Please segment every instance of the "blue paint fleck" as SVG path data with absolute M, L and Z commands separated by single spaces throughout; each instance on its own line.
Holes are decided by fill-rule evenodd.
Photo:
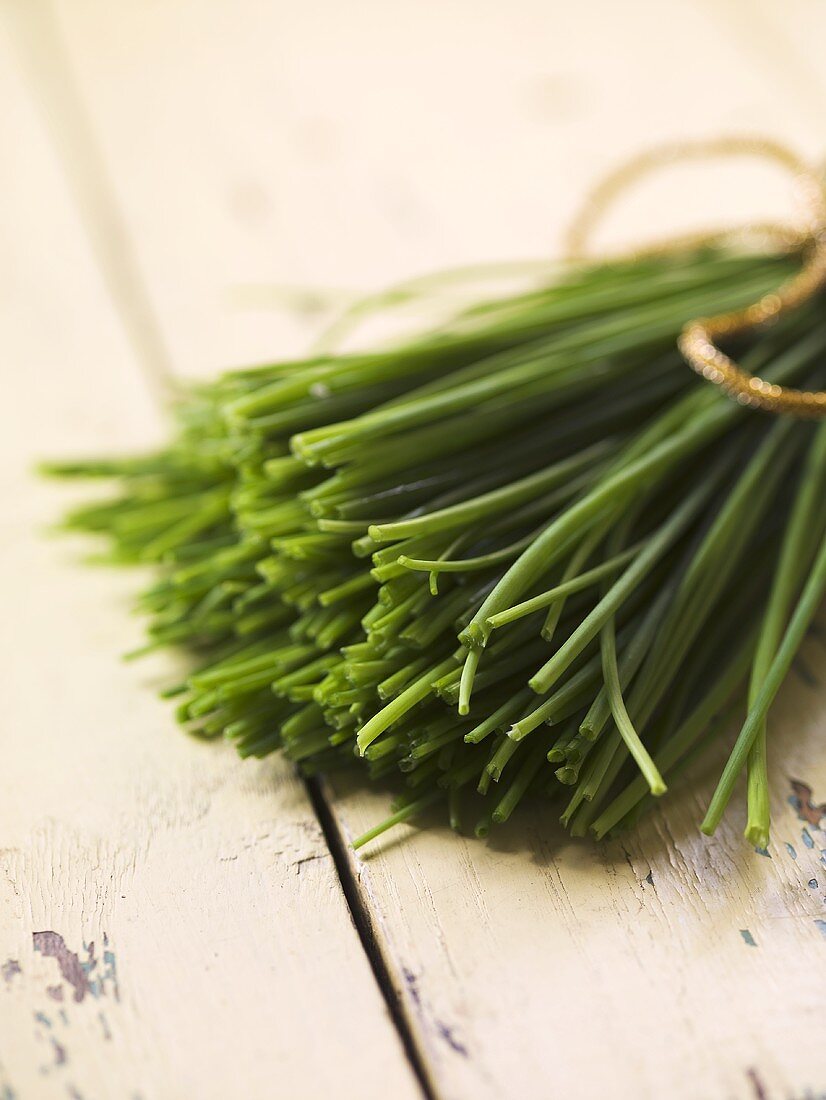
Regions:
M 653 873 L 650 869 L 648 873 L 645 877 L 645 881 L 649 883 L 648 884 L 653 886 Z
M 454 1029 L 440 1021 L 437 1021 L 437 1028 L 440 1035 L 447 1043 L 452 1050 L 457 1053 L 466 1058 L 468 1057 L 468 1051 L 465 1045 L 458 1040 L 454 1034 Z
M 811 836 L 806 828 L 803 828 L 801 835 L 804 844 L 807 848 L 812 849 L 814 848 L 814 842 Z
M 107 981 L 111 982 L 114 999 L 119 1002 L 119 986 L 115 953 L 110 949 L 106 949 L 103 953 L 104 970 L 101 979 L 101 984 L 105 987 Z M 108 943 L 108 939 L 104 935 L 104 943 Z
M 83 947 L 86 952 L 88 957 L 86 961 L 81 963 L 81 966 L 84 972 L 88 974 L 96 965 L 95 953 L 94 952 L 95 949 L 94 940 L 87 944 L 84 940 Z
M 819 919 L 814 919 L 814 923 L 819 930 L 822 936 L 826 939 L 826 920 L 817 918 Z
M 756 947 L 757 945 L 750 930 L 746 929 L 741 929 L 740 934 L 745 944 Z M 823 922 L 825 929 L 826 927 L 826 922 Z
M 817 889 L 818 885 L 818 879 L 813 877 L 808 882 L 809 888 L 813 889 Z
M 51 1029 L 52 1025 L 50 1019 L 42 1012 L 39 1011 L 34 1013 L 34 1019 L 39 1023 L 45 1027 Z
M 416 975 L 406 967 L 402 967 L 402 973 L 411 996 L 417 1008 L 421 1008 L 421 996 L 418 987 L 418 980 Z
M 770 854 L 766 848 L 762 848 L 758 846 L 759 847 L 755 847 L 755 852 L 760 855 L 764 857 L 771 858 Z
M 797 854 L 795 849 L 790 843 L 786 842 L 785 846 L 788 852 L 792 859 L 797 859 Z

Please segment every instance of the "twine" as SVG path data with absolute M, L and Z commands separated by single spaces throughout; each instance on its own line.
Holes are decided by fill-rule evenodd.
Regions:
M 654 148 L 626 162 L 605 177 L 592 192 L 571 225 L 568 235 L 568 255 L 581 259 L 594 226 L 623 191 L 653 170 L 691 160 L 738 156 L 754 156 L 771 161 L 790 173 L 801 192 L 805 213 L 802 225 L 766 223 L 689 234 L 635 250 L 635 256 L 700 245 L 719 244 L 734 237 L 748 236 L 771 240 L 784 251 L 799 253 L 804 260 L 800 270 L 779 287 L 743 309 L 692 320 L 685 325 L 678 340 L 678 348 L 689 366 L 705 379 L 718 386 L 738 403 L 773 413 L 809 419 L 826 417 L 826 392 L 812 392 L 775 385 L 749 373 L 722 351 L 717 341 L 772 323 L 788 312 L 804 304 L 826 285 L 826 191 L 819 173 L 782 144 L 769 139 L 749 137 L 730 137 L 706 141 L 672 143 Z

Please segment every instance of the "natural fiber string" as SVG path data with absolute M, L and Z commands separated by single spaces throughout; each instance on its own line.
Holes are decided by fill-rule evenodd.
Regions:
M 800 252 L 805 259 L 800 271 L 780 287 L 744 309 L 690 321 L 679 336 L 678 345 L 685 360 L 696 371 L 741 404 L 778 414 L 786 414 L 801 418 L 826 417 L 826 392 L 803 391 L 775 385 L 747 372 L 720 349 L 717 341 L 777 320 L 781 315 L 802 305 L 826 284 L 826 191 L 819 173 L 782 144 L 765 138 L 731 137 L 706 141 L 670 143 L 648 151 L 623 164 L 599 182 L 572 223 L 568 235 L 568 251 L 572 258 L 583 257 L 587 240 L 604 213 L 622 192 L 652 170 L 690 160 L 737 156 L 755 156 L 771 161 L 791 173 L 801 190 L 806 213 L 804 225 L 796 227 L 775 223 L 760 223 L 734 229 L 697 232 L 635 250 L 634 256 L 712 243 L 745 236 L 769 239 L 786 251 Z

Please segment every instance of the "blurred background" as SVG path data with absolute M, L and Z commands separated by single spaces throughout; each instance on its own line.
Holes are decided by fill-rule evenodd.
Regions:
M 7 212 L 0 310 L 18 345 L 21 314 L 33 308 L 42 323 L 72 325 L 66 290 L 78 276 L 77 249 L 88 252 L 134 351 L 146 369 L 191 374 L 303 351 L 328 318 L 357 294 L 446 266 L 505 259 L 553 257 L 587 186 L 629 153 L 664 140 L 753 131 L 779 137 L 813 158 L 826 152 L 826 4 L 821 0 L 656 0 L 553 2 L 546 0 L 305 0 L 300 4 L 263 0 L 0 0 L 0 202 Z M 789 210 L 787 183 L 757 164 L 685 168 L 642 186 L 611 215 L 600 240 L 639 240 L 665 230 Z M 79 229 L 77 238 L 55 227 L 65 202 Z M 95 354 L 86 328 L 83 353 Z

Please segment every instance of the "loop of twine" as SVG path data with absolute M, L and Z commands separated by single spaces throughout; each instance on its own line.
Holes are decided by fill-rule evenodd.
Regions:
M 721 387 L 731 398 L 746 406 L 808 419 L 826 417 L 826 392 L 813 392 L 778 386 L 747 372 L 720 349 L 717 341 L 777 320 L 781 315 L 802 305 L 826 285 L 826 190 L 818 173 L 782 144 L 765 138 L 733 137 L 704 141 L 671 143 L 650 150 L 628 161 L 605 177 L 592 192 L 568 231 L 568 254 L 581 259 L 593 227 L 619 195 L 643 176 L 656 169 L 689 160 L 736 156 L 756 156 L 773 162 L 791 174 L 801 190 L 806 214 L 803 224 L 797 227 L 780 223 L 761 223 L 733 229 L 693 233 L 635 251 L 634 255 L 646 255 L 680 247 L 715 244 L 734 237 L 747 235 L 769 239 L 786 251 L 800 252 L 804 259 L 801 269 L 781 286 L 745 308 L 705 318 L 696 318 L 685 325 L 677 342 L 685 361 L 706 380 Z

